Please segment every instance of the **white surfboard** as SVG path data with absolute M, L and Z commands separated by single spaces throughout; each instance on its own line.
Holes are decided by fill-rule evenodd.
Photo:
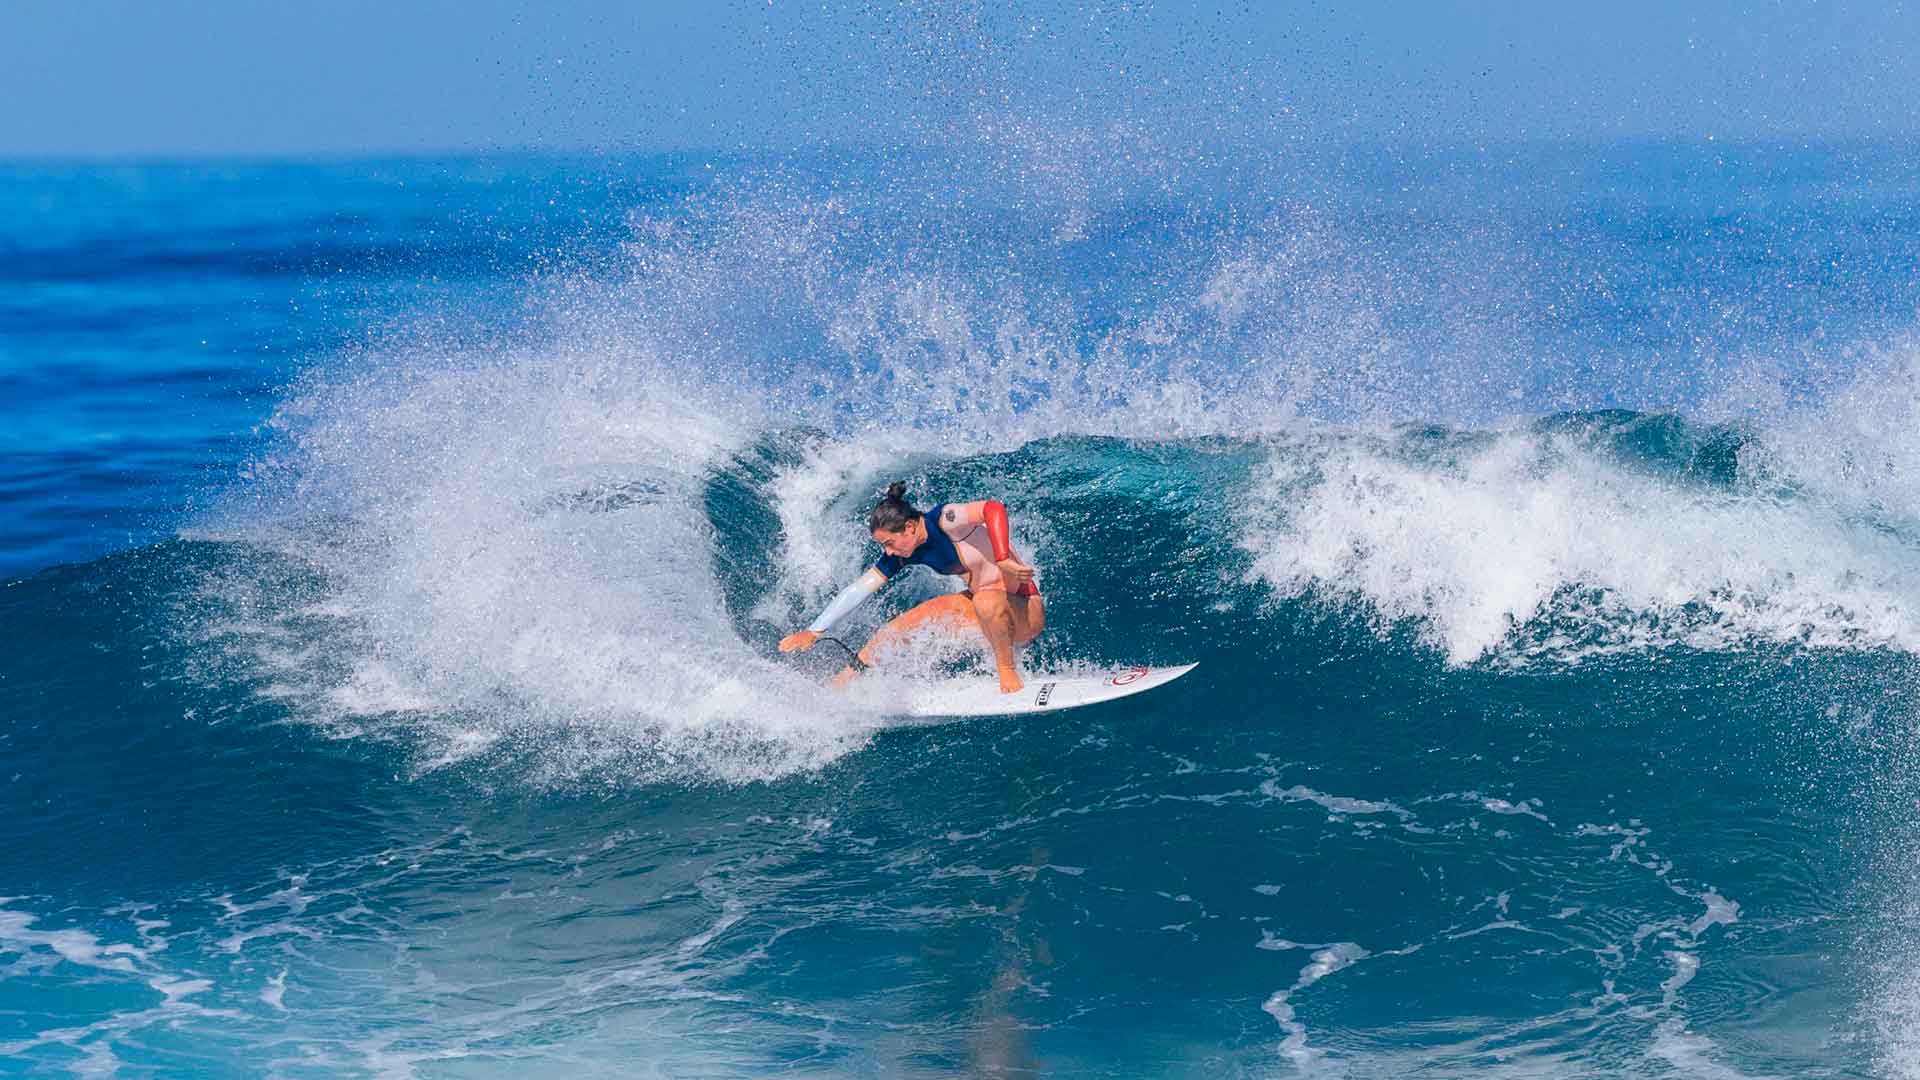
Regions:
M 952 719 L 1030 714 L 1071 709 L 1117 700 L 1165 685 L 1197 667 L 1194 663 L 1167 667 L 1129 666 L 1094 675 L 1065 674 L 1061 675 L 1025 674 L 1025 688 L 1017 693 L 1003 695 L 993 677 L 931 684 L 916 689 L 909 695 L 905 709 L 906 723 L 929 723 Z

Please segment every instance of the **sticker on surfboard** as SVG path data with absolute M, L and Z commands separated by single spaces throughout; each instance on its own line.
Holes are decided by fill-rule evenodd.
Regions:
M 1003 695 L 992 678 L 935 683 L 916 688 L 909 696 L 903 714 L 908 717 L 927 720 L 1016 715 L 1072 709 L 1122 699 L 1167 684 L 1197 667 L 1195 663 L 1163 667 L 1135 665 L 1116 668 L 1102 674 L 1027 674 L 1023 691 Z

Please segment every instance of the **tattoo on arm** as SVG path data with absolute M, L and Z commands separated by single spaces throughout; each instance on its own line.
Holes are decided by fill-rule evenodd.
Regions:
M 943 512 L 942 516 L 944 524 L 951 526 L 957 523 L 959 515 L 956 509 L 952 507 L 948 507 Z

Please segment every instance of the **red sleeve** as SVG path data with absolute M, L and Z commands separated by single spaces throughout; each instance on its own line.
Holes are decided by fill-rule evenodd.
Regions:
M 988 500 L 983 504 L 983 517 L 996 562 L 1012 558 L 1009 533 L 1009 524 L 1006 509 L 1000 501 Z

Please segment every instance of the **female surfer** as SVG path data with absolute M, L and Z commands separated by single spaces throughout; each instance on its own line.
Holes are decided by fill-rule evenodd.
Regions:
M 1024 685 L 1015 663 L 1015 649 L 1033 640 L 1044 627 L 1045 612 L 1032 568 L 1014 556 L 1005 506 L 996 500 L 938 504 L 923 514 L 905 500 L 905 483 L 895 482 L 869 514 L 870 533 L 886 553 L 859 579 L 843 590 L 808 628 L 785 637 L 779 645 L 782 652 L 810 649 L 825 633 L 908 564 L 922 564 L 944 575 L 966 577 L 967 590 L 922 602 L 881 627 L 834 680 L 840 686 L 872 663 L 877 648 L 932 624 L 955 632 L 976 626 L 992 647 L 1002 693 L 1018 692 Z

